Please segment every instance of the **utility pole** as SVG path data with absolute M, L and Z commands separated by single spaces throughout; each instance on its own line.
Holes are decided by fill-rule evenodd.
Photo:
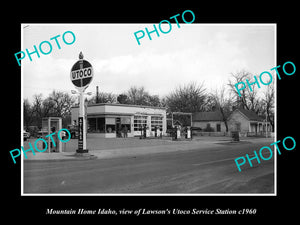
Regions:
M 96 87 L 96 103 L 100 102 L 99 101 L 99 89 L 97 85 Z

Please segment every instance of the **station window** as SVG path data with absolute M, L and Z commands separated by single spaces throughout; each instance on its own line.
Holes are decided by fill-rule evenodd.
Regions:
M 139 131 L 140 129 L 140 127 L 144 127 L 146 125 L 147 127 L 147 116 L 134 116 L 134 131 Z
M 155 127 L 162 127 L 163 123 L 162 120 L 163 122 L 163 117 L 159 116 L 152 116 L 151 119 L 151 131 L 155 131 Z
M 105 118 L 106 133 L 115 133 L 116 129 L 116 118 Z
M 114 125 L 108 125 L 110 124 L 106 125 L 106 133 L 115 133 L 116 129 L 116 126 Z
M 96 118 L 88 118 L 87 122 L 88 120 L 88 132 L 96 132 Z
M 101 118 L 102 117 L 98 118 L 89 118 L 87 119 L 88 125 L 88 132 L 95 133 L 104 133 L 108 132 L 106 125 L 106 121 L 105 118 Z M 112 132 L 115 130 L 114 124 L 107 124 L 110 125 L 111 129 L 108 130 Z

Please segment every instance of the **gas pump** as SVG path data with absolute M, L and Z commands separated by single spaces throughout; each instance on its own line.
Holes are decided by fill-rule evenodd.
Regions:
M 175 127 L 177 128 L 176 135 L 177 133 L 177 139 L 180 139 L 181 137 L 181 127 L 179 126 Z
M 146 138 L 147 136 L 147 127 L 148 126 L 144 125 L 143 130 L 143 137 Z
M 189 126 L 187 126 L 186 131 L 186 137 L 187 139 L 191 139 L 191 127 Z
M 158 125 L 156 128 L 156 136 L 154 137 L 160 137 L 161 136 L 160 131 L 160 127 Z
M 48 150 L 47 148 L 48 153 L 53 152 L 62 152 L 62 145 L 63 143 L 59 141 L 57 135 L 53 135 L 50 137 L 49 135 L 46 139 L 46 136 L 52 133 L 57 132 L 62 129 L 62 118 L 60 117 L 45 117 L 47 118 L 42 118 L 42 132 L 43 140 L 44 138 L 47 142 Z M 45 144 L 43 142 L 43 149 L 45 148 Z M 55 142 L 55 147 L 53 143 L 53 142 Z M 52 138 L 53 140 L 50 139 Z
M 179 126 L 174 126 L 173 130 L 172 128 L 173 132 L 173 135 L 172 140 L 179 140 L 181 137 L 181 127 Z

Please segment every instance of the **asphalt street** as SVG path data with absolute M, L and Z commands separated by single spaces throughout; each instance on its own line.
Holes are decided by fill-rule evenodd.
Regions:
M 234 159 L 246 154 L 253 155 L 253 150 L 259 150 L 262 146 L 269 145 L 271 141 L 258 142 L 258 143 L 245 141 L 238 143 L 223 143 L 217 144 L 213 147 L 202 148 L 185 151 L 180 151 L 111 158 L 107 159 L 52 161 L 24 161 L 24 194 L 30 193 L 49 194 L 53 193 L 82 194 L 185 194 L 193 193 L 206 194 L 240 193 L 242 194 L 255 193 L 266 193 L 270 194 L 274 193 L 274 157 L 267 161 L 261 160 L 260 165 L 254 159 L 252 168 L 248 164 L 241 167 L 242 171 L 238 171 Z

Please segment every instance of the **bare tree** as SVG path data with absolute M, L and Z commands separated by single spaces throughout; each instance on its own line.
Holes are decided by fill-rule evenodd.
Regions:
M 212 101 L 215 108 L 219 110 L 222 116 L 222 119 L 224 123 L 226 128 L 226 132 L 228 132 L 228 128 L 227 119 L 230 114 L 231 111 L 232 101 L 229 95 L 226 94 L 225 86 L 221 86 L 223 87 L 220 89 L 216 89 L 211 93 L 210 98 Z
M 52 105 L 52 109 L 51 114 L 54 116 L 58 116 L 63 118 L 68 115 L 70 115 L 70 112 L 71 108 L 75 101 L 75 99 L 67 93 L 62 92 L 54 90 L 45 101 L 48 101 L 50 106 Z
M 93 96 L 92 98 L 88 100 L 88 104 L 101 103 L 116 103 L 117 101 L 116 95 L 112 93 L 100 92 L 98 94 L 98 101 L 97 98 L 97 96 Z M 96 103 L 96 99 L 97 101 Z
M 240 91 L 241 96 L 240 97 L 235 87 L 235 83 L 242 82 L 246 83 L 247 78 L 250 84 L 254 81 L 253 75 L 243 70 L 232 75 L 229 81 L 228 86 L 230 87 L 231 93 L 235 95 L 237 99 L 232 104 L 237 107 L 241 107 L 255 112 L 259 115 L 267 115 L 267 118 L 271 125 L 274 131 L 274 95 L 275 97 L 274 88 L 274 82 L 268 85 L 263 97 L 261 99 L 258 95 L 258 88 L 257 84 L 251 85 L 252 92 L 248 86 L 244 89 Z
M 58 116 L 56 112 L 55 111 L 55 104 L 53 100 L 52 102 L 52 99 L 48 97 L 49 98 L 44 99 L 42 103 L 42 114 L 40 119 L 42 119 L 42 117 L 57 116 Z
M 141 105 L 146 105 L 147 103 L 147 99 L 146 99 L 149 95 L 149 94 L 145 89 L 144 87 L 140 87 L 132 86 L 126 93 L 126 94 L 128 97 L 130 104 Z
M 160 99 L 158 95 L 149 95 L 147 96 L 146 97 L 146 101 L 148 106 L 158 107 L 162 106 L 161 105 Z
M 238 92 L 235 86 L 236 83 L 242 82 L 246 83 L 246 79 L 247 80 L 251 83 L 253 82 L 253 75 L 245 70 L 242 70 L 231 74 L 231 79 L 229 79 L 228 84 L 230 88 L 231 94 L 233 94 L 234 95 L 236 100 L 233 101 L 233 106 L 243 108 L 249 110 L 255 111 L 258 114 L 261 109 L 259 106 L 260 99 L 258 98 L 257 93 L 257 88 L 256 84 L 252 85 L 251 86 L 252 91 L 247 87 L 243 89 Z
M 42 94 L 38 94 L 34 95 L 34 99 L 31 108 L 32 113 L 30 122 L 28 122 L 27 126 L 31 125 L 35 125 L 39 127 L 41 127 L 42 123 L 42 118 L 44 117 L 55 116 L 62 117 L 63 123 L 63 125 L 66 125 L 67 121 L 70 120 L 71 108 L 75 101 L 75 99 L 68 94 L 63 92 L 54 91 L 45 99 L 42 98 Z M 29 121 L 30 120 L 28 118 L 27 121 Z M 27 105 L 26 108 L 28 108 Z
M 36 124 L 36 125 L 40 127 L 41 125 L 41 119 L 44 115 L 43 114 L 43 103 L 42 94 L 36 94 L 32 97 L 34 98 L 33 101 L 32 107 L 33 115 L 32 115 Z
M 265 113 L 267 114 L 267 119 L 270 123 L 272 127 L 273 132 L 274 130 L 274 110 L 275 96 L 274 83 L 271 83 L 267 88 L 265 92 L 264 93 L 264 97 L 262 100 L 263 106 L 261 107 L 265 109 Z
M 205 92 L 206 90 L 203 83 L 202 82 L 199 86 L 196 82 L 191 82 L 191 83 L 181 86 L 178 87 L 166 97 L 166 104 L 168 108 L 169 111 L 174 112 L 178 111 L 179 112 L 186 112 L 193 113 L 203 111 L 205 110 L 206 101 L 205 101 L 207 96 Z
M 23 102 L 23 117 L 24 125 L 27 129 L 29 125 L 30 126 L 31 123 L 33 119 L 33 115 L 34 113 L 31 105 L 28 100 L 29 99 L 25 99 Z
M 158 95 L 150 95 L 148 91 L 147 92 L 143 86 L 141 87 L 132 86 L 127 92 L 122 94 L 118 96 L 118 101 L 124 102 L 126 104 L 142 105 L 151 106 L 160 106 L 160 99 Z

